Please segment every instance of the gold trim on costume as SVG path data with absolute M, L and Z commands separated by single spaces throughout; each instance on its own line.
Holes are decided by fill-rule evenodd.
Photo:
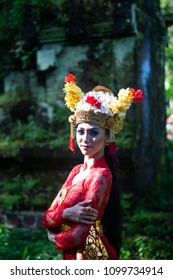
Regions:
M 67 193 L 67 189 L 61 189 L 58 194 L 58 201 L 60 205 L 64 200 L 66 196 Z
M 83 251 L 84 259 L 87 260 L 108 260 L 109 258 L 106 248 L 103 243 L 100 237 L 100 236 L 103 232 L 103 229 L 100 220 L 96 220 L 96 223 L 94 228 L 93 224 L 90 229 L 89 234 L 87 237 L 86 241 L 85 250 Z
M 94 123 L 94 124 L 99 126 L 105 129 L 108 129 L 107 122 L 110 117 L 109 115 L 103 113 L 99 113 L 95 114 L 94 111 L 76 111 L 75 114 L 76 119 L 75 122 L 76 125 L 80 123 Z
M 96 220 L 95 225 L 92 225 L 90 228 L 88 236 L 87 236 L 84 248 L 84 250 L 78 250 L 76 253 L 76 259 L 79 260 L 108 260 L 109 258 L 106 248 L 103 243 L 100 237 L 103 233 L 103 229 L 100 220 Z M 61 231 L 65 231 L 71 228 L 71 227 L 65 224 L 62 224 L 60 228 Z

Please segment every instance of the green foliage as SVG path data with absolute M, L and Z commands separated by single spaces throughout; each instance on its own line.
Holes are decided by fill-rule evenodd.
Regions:
M 167 140 L 166 162 L 164 161 L 163 160 L 162 167 L 162 173 L 158 173 L 154 183 L 143 193 L 143 197 L 140 200 L 140 205 L 146 209 L 150 210 L 150 209 L 159 211 L 163 211 L 167 212 L 172 211 L 173 207 L 173 175 L 172 171 L 173 165 L 173 143 L 171 140 Z
M 165 92 L 167 101 L 171 100 L 173 96 L 173 77 L 172 79 L 173 65 L 172 63 L 173 59 L 173 25 L 171 25 L 167 27 L 167 45 L 165 49 Z M 161 10 L 162 13 L 165 18 L 168 22 L 172 22 L 172 18 L 173 12 L 172 14 L 173 8 L 173 2 L 170 0 L 160 0 Z M 170 115 L 173 111 L 168 106 L 167 110 L 167 114 Z
M 122 134 L 121 132 L 116 136 L 116 140 L 117 146 L 122 150 L 120 151 L 126 150 L 133 149 L 135 148 L 137 143 L 136 143 L 134 139 L 135 139 L 135 134 L 133 130 L 134 125 L 132 125 L 132 123 L 130 121 L 126 120 L 126 122 L 123 128 Z
M 21 149 L 23 146 L 23 142 L 17 140 L 11 141 L 10 137 L 4 134 L 0 134 L 0 154 L 4 157 L 15 157 L 19 154 Z
M 11 156 L 17 156 L 20 152 L 22 148 L 41 147 L 49 147 L 50 149 L 61 148 L 63 145 L 63 150 L 67 151 L 68 147 L 69 129 L 69 125 L 67 121 L 69 113 L 66 109 L 59 107 L 54 101 L 54 104 L 49 104 L 46 100 L 42 100 L 46 105 L 52 113 L 46 112 L 42 114 L 38 112 L 36 106 L 32 100 L 31 102 L 31 94 L 19 88 L 12 92 L 8 92 L 0 96 L 0 106 L 5 112 L 6 119 L 5 123 L 1 125 L 0 142 L 0 152 L 4 157 Z
M 62 2 L 63 1 L 56 1 L 50 0 L 46 1 L 38 0 L 14 0 L 6 1 L 1 0 L 0 6 L 1 10 L 0 25 L 0 29 L 1 35 L 3 39 L 7 39 L 17 33 L 20 39 L 20 36 L 23 30 L 25 21 L 24 15 L 24 11 L 28 6 L 32 7 L 32 12 L 35 17 L 36 31 L 40 31 L 40 25 L 43 19 L 49 11 L 53 11 L 53 9 L 59 6 Z
M 136 225 L 138 225 L 138 234 L 149 236 L 156 239 L 165 237 L 170 238 L 173 236 L 173 224 L 171 223 L 172 215 L 171 213 L 157 212 L 150 211 L 137 209 L 134 214 L 130 219 L 129 217 L 129 222 L 130 222 L 126 230 L 126 233 L 133 235 L 137 234 L 136 233 Z
M 173 26 L 170 26 L 168 29 L 168 46 L 165 51 L 166 58 L 165 69 L 165 78 L 166 96 L 167 100 L 171 99 L 173 95 L 173 80 L 172 76 L 173 66 L 172 62 L 173 58 Z
M 37 124 L 33 116 L 29 116 L 28 118 L 28 122 L 27 124 L 23 124 L 22 122 L 18 120 L 16 123 L 16 126 L 14 127 L 12 136 L 11 137 L 13 141 L 13 137 L 25 142 L 27 145 L 28 146 L 34 146 L 32 145 L 36 142 L 43 142 L 49 139 L 51 139 L 52 136 L 53 138 L 53 133 L 45 128 L 44 128 L 42 124 Z
M 130 217 L 128 216 L 131 216 L 132 210 L 133 209 L 134 197 L 133 193 L 129 193 L 123 192 L 121 195 L 121 204 L 123 212 L 123 215 L 126 219 Z
M 45 193 L 45 184 L 43 188 L 43 186 L 41 182 L 41 178 L 36 178 L 30 175 L 18 175 L 16 176 L 11 178 L 6 177 L 1 179 L 0 188 L 0 202 L 1 208 L 8 209 L 40 209 L 45 207 L 50 199 L 52 187 L 50 186 L 46 186 L 47 191 Z
M 23 58 L 30 54 L 25 52 L 25 37 L 28 36 L 26 28 L 28 28 L 28 23 L 30 24 L 29 35 L 31 40 L 35 40 L 38 35 L 43 28 L 48 27 L 53 23 L 55 25 L 63 25 L 68 21 L 68 16 L 65 7 L 67 1 L 59 0 L 49 0 L 45 1 L 39 0 L 8 0 L 8 4 L 6 0 L 0 0 L 0 28 L 1 40 L 9 42 L 8 49 L 11 48 L 11 52 L 19 58 L 19 57 Z M 21 49 L 21 44 L 24 44 L 22 48 Z
M 173 247 L 172 242 L 168 242 L 165 238 L 165 240 L 153 239 L 146 236 L 138 235 L 139 234 L 136 235 L 128 238 L 124 240 L 124 245 L 121 252 L 121 256 L 120 258 L 124 260 L 127 259 L 132 259 L 143 260 L 147 259 L 154 260 L 165 260 L 172 259 L 173 255 L 172 256 Z
M 123 238 L 120 258 L 125 260 L 126 259 L 150 259 L 154 260 L 165 259 L 173 259 L 173 245 L 172 241 L 173 233 L 173 215 L 171 210 L 167 209 L 163 211 L 159 211 L 152 207 L 152 201 L 150 201 L 151 205 L 146 202 L 145 197 L 136 200 L 133 194 L 127 193 L 123 193 L 122 196 L 123 224 Z M 157 204 L 161 203 L 158 199 Z M 147 194 L 143 195 L 147 197 Z M 162 189 L 162 194 L 164 191 Z
M 161 177 L 163 176 L 158 175 L 158 179 L 157 177 L 159 183 L 158 186 L 157 187 L 157 182 L 155 186 L 155 187 L 148 189 L 147 193 L 141 201 L 141 204 L 146 205 L 148 209 L 154 209 L 160 211 L 169 211 L 172 209 L 173 201 L 173 187 L 171 186 L 165 185 L 165 178 Z M 159 185 L 160 183 L 163 185 Z
M 165 259 L 172 259 L 173 256 L 172 251 L 173 253 L 172 237 L 173 235 L 172 214 L 169 215 L 164 213 L 158 213 L 143 211 L 136 210 L 134 215 L 131 216 L 131 218 L 128 218 L 128 222 L 125 224 L 123 232 L 123 245 L 121 251 L 121 259 L 150 259 L 154 260 Z
M 55 245 L 48 241 L 46 231 L 41 228 L 33 231 L 29 231 L 24 229 L 14 229 L 12 230 L 1 224 L 0 229 L 0 260 L 62 260 L 61 252 L 55 249 Z
M 169 9 L 173 10 L 171 9 L 173 6 L 172 0 L 160 0 L 160 4 L 163 14 L 164 14 L 169 11 L 171 10 Z
M 21 62 L 21 68 L 24 69 L 31 66 L 34 55 L 38 47 L 38 42 L 37 40 L 41 30 L 46 27 L 50 27 L 51 24 L 58 25 L 64 25 L 68 18 L 65 9 L 64 5 L 64 1 L 60 0 L 49 0 L 45 1 L 39 0 L 0 0 L 0 28 L 1 40 L 4 43 L 0 45 L 0 52 L 1 60 L 6 61 L 11 61 L 17 60 L 20 65 Z
M 22 101 L 26 101 L 30 100 L 30 98 L 29 93 L 23 90 L 23 89 L 19 87 L 15 89 L 17 90 L 11 91 L 9 91 L 5 93 L 0 95 L 0 107 L 4 108 L 7 112 L 8 111 L 16 105 L 20 103 Z

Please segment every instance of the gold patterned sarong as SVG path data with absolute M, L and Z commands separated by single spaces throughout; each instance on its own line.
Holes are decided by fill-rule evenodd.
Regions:
M 102 226 L 100 220 L 96 220 L 95 225 L 92 225 L 90 228 L 89 233 L 87 237 L 85 242 L 84 249 L 82 250 L 78 250 L 76 254 L 76 259 L 79 260 L 108 260 L 109 258 L 106 248 L 103 243 L 101 239 L 101 234 L 102 236 L 103 232 Z M 69 229 L 70 227 L 66 225 L 62 224 L 61 227 L 61 231 L 63 231 Z

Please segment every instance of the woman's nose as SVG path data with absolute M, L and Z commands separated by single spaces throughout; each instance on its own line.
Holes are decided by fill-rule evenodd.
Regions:
M 89 133 L 85 132 L 84 135 L 83 140 L 85 141 L 83 142 L 87 142 L 85 143 L 89 142 Z

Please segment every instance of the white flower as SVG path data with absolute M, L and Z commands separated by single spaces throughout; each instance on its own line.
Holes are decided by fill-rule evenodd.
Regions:
M 114 95 L 108 92 L 98 91 L 99 92 L 91 91 L 87 93 L 86 93 L 84 97 L 84 98 L 81 99 L 80 102 L 77 103 L 76 107 L 76 111 L 80 110 L 84 110 L 87 111 L 92 110 L 96 113 L 104 113 L 111 116 L 113 115 L 113 112 L 110 110 L 111 104 L 115 98 Z M 85 102 L 88 96 L 94 97 L 96 99 L 100 102 L 101 102 L 101 106 L 99 109 L 98 107 L 87 102 Z

